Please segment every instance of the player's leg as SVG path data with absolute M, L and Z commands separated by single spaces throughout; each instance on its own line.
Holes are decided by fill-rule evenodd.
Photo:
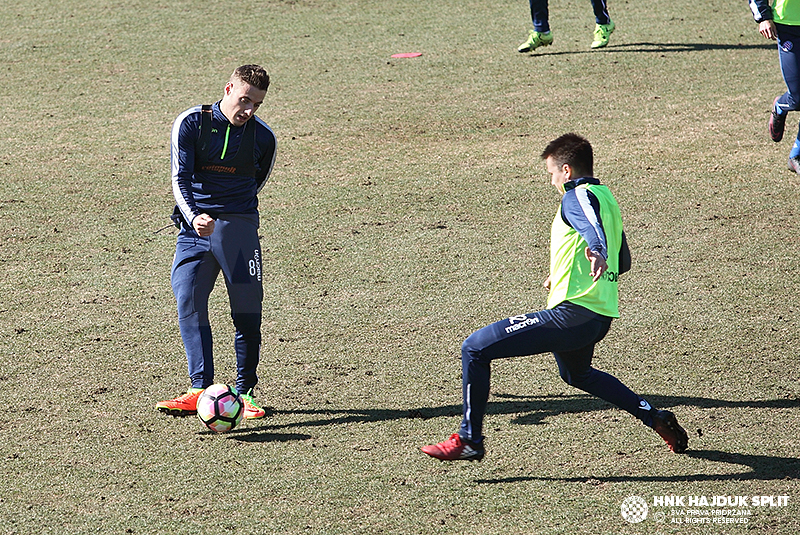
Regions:
M 549 19 L 549 11 L 548 0 L 529 0 L 530 12 L 534 30 L 541 33 L 545 33 L 550 32 Z
M 214 376 L 213 343 L 209 319 L 208 300 L 220 270 L 220 266 L 210 251 L 209 240 L 188 234 L 179 236 L 171 276 L 171 282 L 177 305 L 180 330 L 187 358 L 189 373 L 193 388 L 205 388 L 213 383 Z
M 611 23 L 606 0 L 591 0 L 594 15 L 595 15 L 596 24 L 601 25 L 607 25 Z
M 489 394 L 489 378 L 490 362 L 495 359 L 574 349 L 590 344 L 599 337 L 603 326 L 589 321 L 582 315 L 574 313 L 574 309 L 586 310 L 567 303 L 552 309 L 513 317 L 494 323 L 470 335 L 462 346 L 462 376 L 464 396 L 464 415 L 460 433 L 464 439 L 478 441 L 482 439 L 482 422 Z
M 529 0 L 530 9 L 533 26 L 533 30 L 530 31 L 528 40 L 518 46 L 518 51 L 521 53 L 532 51 L 541 46 L 547 46 L 553 43 L 553 36 L 549 24 L 549 17 L 548 0 Z
M 246 417 L 250 419 L 264 417 L 265 411 L 256 404 L 253 398 L 253 390 L 258 381 L 257 368 L 260 359 L 262 307 L 263 294 L 261 250 L 258 235 L 258 219 L 256 215 L 219 216 L 215 233 L 219 236 L 214 242 L 215 251 L 219 247 L 218 257 L 222 266 L 231 306 L 231 315 L 235 329 L 234 345 L 237 365 L 237 388 L 245 400 L 246 406 Z
M 783 78 L 788 90 L 774 101 L 769 123 L 769 130 L 771 138 L 776 141 L 780 141 L 784 131 L 786 117 L 789 111 L 795 111 L 800 109 L 800 58 L 796 50 L 800 43 L 800 37 L 794 30 L 782 25 L 776 25 L 778 32 L 778 45 L 780 65 Z M 800 173 L 800 128 L 789 155 L 789 168 Z
M 789 31 L 782 25 L 776 25 L 778 35 L 777 44 L 779 55 L 779 60 L 782 76 L 787 87 L 787 91 L 774 99 L 768 125 L 768 129 L 771 139 L 776 142 L 781 141 L 784 134 L 786 119 L 789 111 L 794 110 L 800 97 L 796 90 L 793 95 L 792 89 L 797 87 L 799 74 L 796 55 L 793 50 L 794 46 Z
M 596 22 L 591 48 L 601 48 L 607 46 L 611 34 L 615 29 L 615 24 L 610 18 L 608 11 L 606 0 L 591 0 Z
M 422 448 L 424 452 L 443 460 L 471 459 L 481 459 L 484 453 L 482 429 L 489 396 L 491 361 L 500 358 L 529 355 L 585 346 L 593 341 L 598 334 L 584 329 L 574 329 L 570 304 L 564 304 L 552 309 L 508 318 L 487 326 L 473 333 L 462 343 L 462 371 L 463 417 L 459 432 L 446 441 Z
M 171 282 L 177 305 L 179 326 L 187 360 L 191 388 L 184 395 L 157 403 L 156 408 L 164 412 L 175 415 L 195 414 L 196 410 L 196 402 L 202 389 L 212 384 L 214 376 L 213 349 L 212 336 L 208 316 L 208 299 L 219 271 L 219 266 L 210 251 L 208 240 L 198 237 L 190 231 L 184 231 L 179 235 L 171 275 Z
M 568 384 L 608 402 L 630 413 L 652 428 L 651 407 L 649 403 L 630 389 L 615 377 L 591 366 L 592 355 L 594 348 L 594 343 L 574 351 L 554 352 L 561 378 Z
M 653 429 L 666 441 L 672 451 L 679 452 L 685 451 L 688 444 L 688 436 L 680 426 L 672 413 L 655 409 L 643 398 L 633 391 L 612 375 L 592 367 L 592 359 L 595 345 L 607 334 L 612 319 L 597 315 L 593 321 L 600 326 L 596 340 L 584 347 L 574 350 L 554 352 L 560 375 L 566 383 L 606 401 L 628 412 Z

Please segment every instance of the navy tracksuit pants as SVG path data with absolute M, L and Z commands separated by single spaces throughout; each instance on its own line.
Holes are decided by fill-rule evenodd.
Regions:
M 800 110 L 800 49 L 800 28 L 780 24 L 776 24 L 780 65 L 783 78 L 788 90 L 776 100 L 775 106 L 778 113 L 785 114 L 791 111 Z M 789 156 L 791 158 L 800 156 L 800 129 Z
M 545 32 L 550 31 L 549 20 L 548 0 L 529 0 L 532 21 L 534 28 L 537 32 Z M 591 0 L 593 11 L 595 16 L 596 24 L 609 24 L 611 20 L 608 12 L 606 0 Z
M 566 302 L 551 309 L 513 317 L 493 323 L 475 332 L 466 339 L 462 345 L 463 389 L 463 418 L 459 435 L 465 439 L 478 444 L 483 438 L 482 427 L 490 390 L 490 362 L 495 359 L 552 352 L 557 362 L 561 378 L 567 383 L 611 403 L 635 416 L 651 427 L 650 405 L 616 378 L 591 366 L 595 344 L 605 337 L 610 327 L 612 318 L 594 313 L 583 307 Z
M 177 302 L 180 330 L 185 349 L 192 388 L 205 388 L 214 383 L 213 346 L 208 307 L 209 296 L 221 271 L 223 275 L 230 302 L 231 315 L 235 329 L 234 347 L 236 356 L 237 374 L 236 388 L 243 393 L 249 392 L 257 383 L 256 369 L 259 361 L 261 340 L 261 316 L 263 295 L 261 250 L 258 235 L 258 214 L 223 214 L 216 219 L 215 230 L 210 237 L 201 237 L 184 223 L 178 237 L 171 277 L 172 288 Z

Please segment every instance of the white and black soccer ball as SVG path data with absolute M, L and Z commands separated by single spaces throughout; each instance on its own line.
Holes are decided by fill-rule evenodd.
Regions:
M 214 384 L 203 391 L 197 402 L 197 414 L 200 420 L 206 427 L 215 432 L 222 433 L 232 430 L 242 421 L 244 414 L 244 403 L 236 388 L 223 384 Z

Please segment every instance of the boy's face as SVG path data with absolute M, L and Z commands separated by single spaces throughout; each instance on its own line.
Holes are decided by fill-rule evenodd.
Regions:
M 564 185 L 572 179 L 572 168 L 567 164 L 562 164 L 560 165 L 549 155 L 546 160 L 546 169 L 551 175 L 551 183 L 560 193 L 564 194 Z
M 224 95 L 220 104 L 220 108 L 231 124 L 238 127 L 243 125 L 254 116 L 256 111 L 262 104 L 266 94 L 266 90 L 261 90 L 242 81 L 236 78 L 234 78 L 225 85 Z

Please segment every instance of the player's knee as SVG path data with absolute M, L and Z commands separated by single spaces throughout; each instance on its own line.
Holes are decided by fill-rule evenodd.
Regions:
M 242 335 L 251 339 L 258 337 L 260 340 L 261 332 L 261 314 L 249 313 L 234 313 L 232 316 L 234 326 Z
M 568 370 L 563 369 L 559 369 L 559 374 L 562 380 L 567 384 L 571 386 L 573 385 L 573 382 L 572 377 Z
M 461 349 L 462 360 L 468 361 L 473 360 L 480 360 L 480 349 L 474 344 L 473 335 L 472 335 L 463 341 Z
M 561 376 L 565 383 L 571 386 L 579 389 L 584 390 L 589 381 L 592 372 L 572 373 L 568 371 L 562 373 Z
M 559 366 L 559 374 L 562 380 L 568 385 L 579 388 L 591 377 L 591 369 L 587 370 L 583 369 L 572 369 L 566 366 Z
M 461 348 L 462 362 L 488 362 L 492 359 L 485 355 L 485 346 L 480 341 L 479 337 L 474 333 L 464 341 Z

